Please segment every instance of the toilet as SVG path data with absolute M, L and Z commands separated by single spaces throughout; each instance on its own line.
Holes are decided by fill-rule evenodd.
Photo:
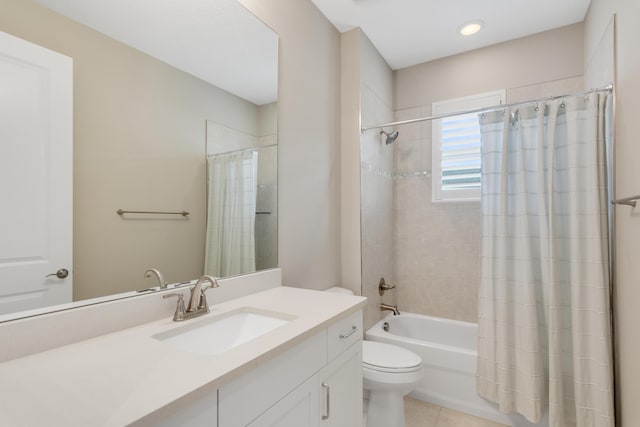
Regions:
M 422 378 L 422 360 L 417 354 L 401 347 L 385 343 L 365 340 L 363 344 L 363 381 L 364 389 L 369 391 L 369 401 L 366 427 L 399 426 L 404 427 L 405 425 L 403 397 L 414 389 Z
M 409 350 L 398 346 L 380 342 L 364 340 L 362 353 L 363 365 L 363 388 L 369 392 L 369 401 L 366 420 L 366 427 L 405 427 L 405 422 L 403 397 L 414 389 L 423 377 L 421 357 Z M 327 290 L 329 292 L 354 295 L 349 289 L 334 287 Z

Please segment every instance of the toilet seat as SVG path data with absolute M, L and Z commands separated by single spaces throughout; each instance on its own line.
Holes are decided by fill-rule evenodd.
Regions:
M 418 355 L 404 348 L 386 343 L 370 341 L 363 341 L 363 367 L 374 371 L 392 373 L 403 373 L 414 372 L 420 370 L 422 366 L 422 360 Z

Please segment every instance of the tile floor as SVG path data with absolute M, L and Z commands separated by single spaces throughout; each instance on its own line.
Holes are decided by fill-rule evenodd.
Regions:
M 406 427 L 505 427 L 505 425 L 500 423 L 483 419 L 435 405 L 405 396 L 405 409 Z

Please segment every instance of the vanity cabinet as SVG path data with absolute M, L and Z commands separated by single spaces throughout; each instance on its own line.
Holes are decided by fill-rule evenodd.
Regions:
M 304 382 L 252 422 L 248 427 L 334 427 L 357 426 L 361 425 L 362 407 L 361 342 L 358 341 L 336 359 L 311 378 Z
M 168 317 L 69 344 L 54 340 L 43 345 L 59 345 L 54 350 L 8 359 L 14 350 L 0 351 L 0 406 L 0 425 L 53 425 L 68 426 L 109 425 L 141 427 L 326 427 L 330 426 L 359 427 L 362 416 L 362 311 L 367 299 L 290 287 L 275 287 L 217 304 L 213 315 L 181 325 L 176 324 Z M 233 318 L 237 313 L 280 313 L 289 322 L 218 354 L 196 352 L 195 347 L 203 341 L 223 344 L 225 331 L 209 327 L 220 320 Z M 29 336 L 31 329 L 45 331 L 49 322 L 61 327 L 76 319 L 93 318 L 92 325 L 103 318 L 116 320 L 116 311 L 135 312 L 136 304 L 130 307 L 118 302 L 120 308 L 107 316 L 93 306 L 75 313 L 64 312 L 41 319 L 30 319 L 24 323 L 0 326 L 0 338 L 21 335 Z M 200 336 L 182 335 L 190 340 L 191 346 L 181 346 L 166 340 L 194 330 L 200 330 Z M 234 325 L 233 334 L 244 334 Z M 250 329 L 256 325 L 242 323 Z M 41 404 L 33 411 L 34 402 Z M 17 350 L 27 353 L 28 347 Z
M 262 414 L 248 425 L 250 427 L 285 427 L 318 426 L 319 410 L 319 392 L 317 378 L 314 376 L 303 383 Z
M 358 341 L 340 355 L 323 369 L 319 375 L 319 385 L 317 389 L 321 390 L 321 399 L 319 427 L 331 427 L 362 426 L 362 420 L 362 348 L 361 341 Z
M 270 360 L 218 390 L 218 427 L 307 427 L 356 426 L 361 425 L 362 411 L 362 375 L 361 371 L 362 349 L 362 312 L 359 311 L 339 321 L 293 348 Z
M 318 374 L 321 397 L 321 414 L 319 426 L 328 427 L 361 426 L 362 422 L 362 346 L 362 314 L 360 311 L 330 326 L 327 331 L 328 354 L 329 362 Z

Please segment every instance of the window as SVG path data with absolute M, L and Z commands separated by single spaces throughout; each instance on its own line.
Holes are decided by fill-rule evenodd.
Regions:
M 433 121 L 432 156 L 432 201 L 475 201 L 480 200 L 480 171 L 481 167 L 480 146 L 480 127 L 477 113 L 449 117 Z M 438 102 L 432 104 L 432 115 L 438 115 L 461 111 L 470 110 L 502 104 L 505 100 L 505 90 L 490 92 Z

